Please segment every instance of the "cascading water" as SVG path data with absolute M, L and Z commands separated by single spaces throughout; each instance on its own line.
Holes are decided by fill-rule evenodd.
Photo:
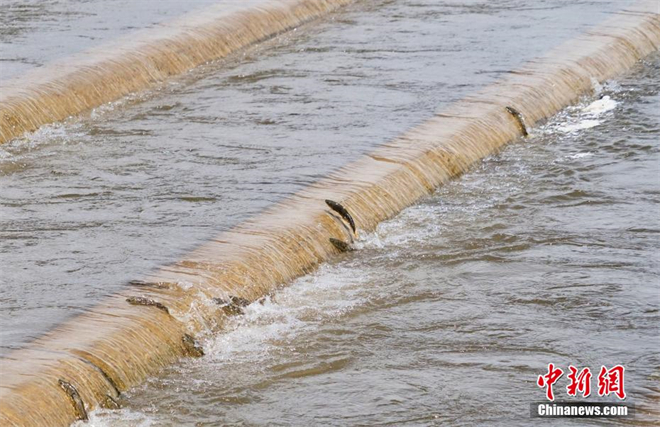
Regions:
M 347 208 L 361 232 L 373 230 L 378 223 L 393 216 L 446 181 L 466 171 L 478 160 L 497 151 L 505 144 L 520 137 L 524 130 L 576 100 L 579 95 L 593 91 L 593 81 L 603 81 L 629 68 L 640 58 L 657 49 L 660 42 L 660 26 L 656 13 L 621 13 L 600 28 L 603 34 L 597 32 L 570 42 L 570 49 L 560 48 L 550 55 L 526 66 L 497 84 L 447 108 L 431 119 L 362 158 L 198 248 L 179 261 L 133 283 L 131 289 L 109 298 L 88 312 L 63 324 L 55 330 L 2 360 L 3 384 L 0 421 L 7 425 L 65 425 L 82 416 L 76 404 L 78 398 L 90 410 L 102 405 L 110 407 L 117 394 L 138 383 L 180 357 L 196 355 L 194 337 L 203 332 L 221 329 L 228 316 L 240 309 L 240 300 L 254 301 L 267 295 L 279 286 L 313 270 L 322 262 L 337 255 L 338 251 L 328 238 L 350 241 L 353 233 L 343 219 L 326 205 L 325 199 L 335 200 Z M 66 385 L 74 386 L 77 399 Z

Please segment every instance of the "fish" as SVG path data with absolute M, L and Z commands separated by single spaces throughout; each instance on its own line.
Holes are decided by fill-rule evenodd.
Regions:
M 240 297 L 230 296 L 226 299 L 222 298 L 213 298 L 214 302 L 222 306 L 226 313 L 230 315 L 239 315 L 244 313 L 242 307 L 246 307 L 252 303 L 248 300 Z
M 204 356 L 204 351 L 202 347 L 198 344 L 192 336 L 188 334 L 184 334 L 182 338 L 182 342 L 187 353 L 189 355 L 193 357 L 200 357 Z
M 99 403 L 100 407 L 101 407 L 105 409 L 120 409 L 121 407 L 119 403 L 111 396 L 108 394 L 106 394 L 104 399 Z
M 100 407 L 106 409 L 121 409 L 121 407 L 119 403 L 113 397 L 106 393 L 105 397 L 99 404 Z
M 333 238 L 329 238 L 329 240 L 333 245 L 333 246 L 341 252 L 347 252 L 355 250 L 346 242 L 339 239 Z
M 156 283 L 157 282 L 149 282 L 141 280 L 132 280 L 128 282 L 129 285 L 137 287 L 143 287 L 164 288 L 169 288 L 168 284 L 160 282 Z
M 169 310 L 166 306 L 161 303 L 151 299 L 143 297 L 130 297 L 125 300 L 130 304 L 135 305 L 153 306 L 163 311 L 170 315 Z
M 88 421 L 88 416 L 85 407 L 84 403 L 77 390 L 72 384 L 59 378 L 58 382 L 60 386 L 67 394 L 71 400 L 73 404 L 77 419 L 79 420 Z
M 512 107 L 508 106 L 505 106 L 506 110 L 516 119 L 520 128 L 522 135 L 526 137 L 527 136 L 529 135 L 525 122 L 524 118 L 520 112 L 516 109 Z
M 354 233 L 356 233 L 356 226 L 354 221 L 352 217 L 345 207 L 338 203 L 334 201 L 326 199 L 325 202 L 330 208 L 341 215 L 349 224 Z

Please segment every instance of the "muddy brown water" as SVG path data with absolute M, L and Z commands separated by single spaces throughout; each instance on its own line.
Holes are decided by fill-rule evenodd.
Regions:
M 122 411 L 93 413 L 92 425 L 216 425 L 503 424 L 528 425 L 529 402 L 543 398 L 534 381 L 548 363 L 597 367 L 624 363 L 631 402 L 641 407 L 657 407 L 659 371 L 658 220 L 658 148 L 660 97 L 660 59 L 656 55 L 601 91 L 616 103 L 612 110 L 585 111 L 592 98 L 556 117 L 524 143 L 518 143 L 368 235 L 359 250 L 276 293 L 266 304 L 250 306 L 223 335 L 206 338 L 206 358 L 183 362 L 124 396 Z M 477 90 L 511 69 L 598 23 L 622 3 L 550 2 L 528 7 L 521 2 L 393 2 L 362 3 L 222 62 L 209 65 L 159 88 L 97 109 L 91 116 L 52 126 L 0 148 L 0 337 L 3 351 L 17 347 L 146 272 L 168 262 L 219 230 L 227 229 L 430 116 L 437 109 Z M 9 39 L 16 49 L 31 45 L 45 24 L 35 20 L 29 37 Z M 639 413 L 636 422 L 654 421 L 652 415 Z M 40 58 L 37 49 L 25 53 Z
M 657 256 L 659 243 L 658 191 L 660 83 L 660 56 L 655 55 L 628 76 L 606 86 L 601 93 L 617 101 L 613 110 L 589 113 L 590 98 L 554 118 L 525 141 L 513 144 L 500 154 L 486 159 L 478 168 L 382 225 L 359 244 L 359 250 L 278 292 L 263 304 L 254 303 L 231 323 L 228 332 L 205 340 L 206 357 L 185 361 L 128 393 L 122 400 L 123 410 L 94 413 L 92 425 L 423 425 L 530 425 L 529 402 L 543 401 L 544 391 L 536 386 L 536 377 L 544 373 L 549 363 L 593 368 L 623 364 L 626 368 L 627 403 L 637 406 L 636 418 L 625 422 L 630 425 L 657 424 L 660 315 Z M 547 425 L 619 424 L 610 421 L 544 420 Z M 561 400 L 567 400 L 565 377 L 554 388 Z

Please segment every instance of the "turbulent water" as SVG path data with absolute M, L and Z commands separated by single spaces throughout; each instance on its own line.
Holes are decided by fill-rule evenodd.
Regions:
M 658 407 L 660 298 L 658 294 L 659 209 L 660 58 L 656 55 L 594 97 L 552 119 L 525 141 L 517 143 L 363 238 L 359 250 L 277 292 L 264 304 L 254 304 L 221 335 L 205 340 L 206 357 L 185 361 L 124 396 L 121 410 L 93 413 L 92 425 L 242 425 L 479 424 L 529 425 L 529 403 L 544 399 L 535 381 L 550 362 L 563 366 L 626 365 L 628 400 L 639 407 Z M 357 4 L 340 13 L 158 88 L 100 108 L 87 117 L 48 127 L 0 148 L 0 338 L 3 351 L 14 348 L 125 285 L 127 281 L 168 262 L 219 230 L 226 229 L 430 116 L 437 109 L 476 90 L 502 74 L 606 18 L 621 2 L 546 2 L 523 8 L 524 2 L 429 2 L 403 0 Z M 640 410 L 635 423 L 654 420 Z M 30 37 L 3 39 L 20 46 Z M 35 20 L 30 28 L 37 34 L 44 24 Z
M 437 109 L 474 91 L 506 72 L 608 17 L 607 10 L 618 10 L 622 4 L 558 2 L 524 9 L 519 2 L 483 3 L 394 2 L 362 3 L 218 64 L 213 64 L 150 93 L 140 94 L 94 110 L 89 118 L 46 127 L 24 139 L 0 147 L 0 337 L 1 353 L 43 332 L 160 265 L 171 262 L 187 250 L 314 181 L 431 116 Z M 11 37 L 16 51 L 31 38 Z M 33 32 L 39 32 L 40 22 L 32 22 Z
M 592 367 L 625 365 L 628 402 L 639 408 L 632 425 L 658 422 L 644 410 L 658 406 L 660 370 L 660 298 L 658 294 L 659 207 L 660 56 L 654 56 L 619 82 L 607 85 L 601 93 L 612 101 L 591 106 L 592 98 L 556 117 L 526 140 L 513 144 L 500 154 L 487 159 L 477 168 L 364 237 L 359 250 L 279 291 L 264 304 L 252 304 L 244 316 L 236 317 L 227 333 L 206 339 L 204 359 L 185 361 L 125 395 L 123 410 L 93 414 L 92 425 L 373 425 L 529 425 L 529 402 L 543 400 L 545 392 L 536 386 L 536 376 L 545 373 L 548 363 Z M 554 390 L 566 400 L 565 390 Z

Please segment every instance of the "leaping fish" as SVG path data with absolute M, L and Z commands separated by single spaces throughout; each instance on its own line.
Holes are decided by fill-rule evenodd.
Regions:
M 88 421 L 88 415 L 84 404 L 80 395 L 75 387 L 70 383 L 59 378 L 58 382 L 60 386 L 65 392 L 69 397 L 73 405 L 77 420 Z
M 325 202 L 330 208 L 341 215 L 350 225 L 353 233 L 356 233 L 356 226 L 354 221 L 352 217 L 345 207 L 338 203 L 334 201 L 326 199 Z
M 520 129 L 523 136 L 528 136 L 528 132 L 527 127 L 525 123 L 524 117 L 522 115 L 518 110 L 512 107 L 508 106 L 504 107 L 506 108 L 507 112 L 511 114 L 518 123 Z

